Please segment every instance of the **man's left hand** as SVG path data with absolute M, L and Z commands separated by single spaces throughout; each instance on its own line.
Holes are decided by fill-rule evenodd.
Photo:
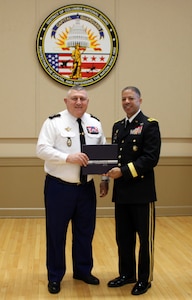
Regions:
M 109 187 L 109 182 L 106 180 L 104 180 L 100 182 L 100 197 L 103 197 L 107 195 Z

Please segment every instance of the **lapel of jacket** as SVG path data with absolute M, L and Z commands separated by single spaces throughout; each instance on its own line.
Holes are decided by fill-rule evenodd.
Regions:
M 128 128 L 125 128 L 126 124 L 125 123 L 125 119 L 123 119 L 120 123 L 116 132 L 117 138 L 117 140 L 121 141 L 124 137 L 125 136 L 128 134 Z
M 120 140 L 124 139 L 127 135 L 130 135 L 130 130 L 134 130 L 136 128 L 140 126 L 140 125 L 143 121 L 143 113 L 140 111 L 139 113 L 127 127 L 126 129 L 125 127 L 125 123 L 123 120 L 121 123 L 121 127 L 120 127 L 118 136 Z

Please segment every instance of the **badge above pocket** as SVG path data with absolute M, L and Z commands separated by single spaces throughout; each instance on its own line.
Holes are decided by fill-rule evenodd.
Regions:
M 90 134 L 99 134 L 99 132 L 98 127 L 94 126 L 86 126 L 87 132 Z

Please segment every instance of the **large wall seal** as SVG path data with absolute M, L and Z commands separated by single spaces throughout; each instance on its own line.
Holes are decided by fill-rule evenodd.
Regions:
M 115 27 L 105 14 L 95 8 L 85 5 L 77 4 L 75 5 L 68 5 L 60 8 L 51 13 L 44 21 L 41 25 L 37 35 L 36 48 L 38 58 L 41 65 L 46 72 L 51 78 L 64 85 L 71 86 L 78 84 L 84 86 L 89 86 L 101 80 L 111 71 L 115 64 L 118 56 L 119 46 L 118 36 Z

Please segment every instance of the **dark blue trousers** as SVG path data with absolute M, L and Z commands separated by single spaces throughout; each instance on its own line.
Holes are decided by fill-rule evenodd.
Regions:
M 72 222 L 72 249 L 73 273 L 79 276 L 85 276 L 91 273 L 93 267 L 92 246 L 92 241 L 95 228 L 96 212 L 96 195 L 94 183 L 93 181 L 87 183 L 83 185 L 68 185 L 55 178 L 48 175 L 46 177 L 44 191 L 45 200 L 46 222 L 47 254 L 47 258 L 46 263 L 47 263 L 48 279 L 50 281 L 55 281 L 60 282 L 62 279 L 66 271 L 66 265 L 65 250 L 67 229 L 70 221 Z

